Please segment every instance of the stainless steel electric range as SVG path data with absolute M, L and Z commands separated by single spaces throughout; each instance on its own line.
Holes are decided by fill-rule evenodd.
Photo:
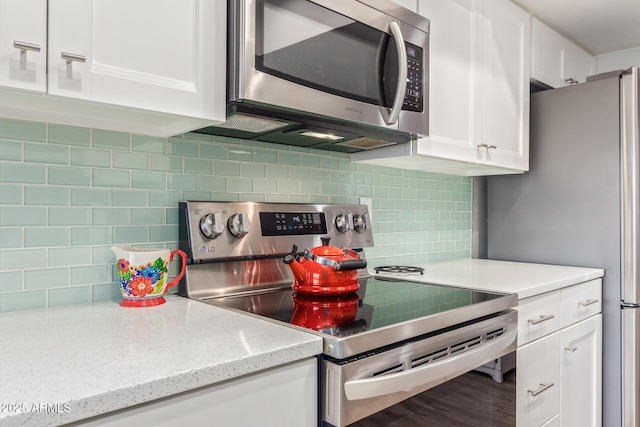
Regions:
M 319 425 L 342 427 L 424 391 L 516 349 L 517 312 L 510 309 L 518 304 L 516 295 L 482 292 L 476 290 L 411 282 L 411 271 L 403 281 L 385 279 L 383 272 L 373 275 L 366 269 L 359 270 L 357 292 L 332 296 L 301 295 L 292 291 L 293 275 L 283 260 L 295 247 L 301 250 L 323 245 L 320 239 L 330 237 L 330 245 L 353 250 L 366 260 L 365 249 L 374 245 L 371 218 L 366 205 L 287 204 L 273 203 L 187 201 L 179 203 L 179 228 L 180 248 L 187 253 L 188 265 L 180 289 L 181 295 L 308 331 L 323 337 L 324 350 L 320 358 Z

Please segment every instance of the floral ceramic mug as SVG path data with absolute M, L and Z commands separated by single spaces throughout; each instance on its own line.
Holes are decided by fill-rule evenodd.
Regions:
M 123 299 L 119 305 L 127 307 L 156 306 L 166 302 L 163 296 L 169 289 L 177 284 L 184 275 L 186 267 L 186 254 L 182 251 L 178 250 L 138 248 L 126 245 L 116 245 L 111 248 L 116 255 L 117 263 L 117 270 Z M 168 264 L 176 254 L 182 256 L 182 266 L 179 275 L 171 282 L 167 282 L 168 270 Z

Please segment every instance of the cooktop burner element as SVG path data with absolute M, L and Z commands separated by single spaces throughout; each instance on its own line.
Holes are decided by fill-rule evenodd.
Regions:
M 376 273 L 384 273 L 405 274 L 415 274 L 419 273 L 420 275 L 424 275 L 424 268 L 412 266 L 383 266 L 379 267 L 375 267 L 374 269 Z

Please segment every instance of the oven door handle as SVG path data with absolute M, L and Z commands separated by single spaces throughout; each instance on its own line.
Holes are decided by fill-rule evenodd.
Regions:
M 515 347 L 517 329 L 514 328 L 503 335 L 480 347 L 440 361 L 397 373 L 371 378 L 349 381 L 344 383 L 344 391 L 347 399 L 352 401 L 378 397 L 411 389 L 415 387 L 428 385 L 432 387 L 469 371 L 495 358 L 506 354 L 510 346 Z

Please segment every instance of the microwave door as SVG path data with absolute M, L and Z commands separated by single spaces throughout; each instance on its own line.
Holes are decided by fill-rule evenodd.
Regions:
M 399 108 L 391 112 L 397 90 L 403 79 L 397 79 L 400 68 L 397 64 L 399 52 L 393 53 L 393 64 L 388 71 L 383 71 L 384 63 L 389 61 L 388 46 L 400 46 L 399 38 L 388 33 L 390 17 L 380 14 L 378 20 L 385 23 L 361 22 L 353 9 L 346 14 L 309 1 L 255 0 L 255 18 L 248 21 L 245 30 L 255 28 L 255 33 L 243 38 L 248 44 L 244 64 L 253 66 L 246 78 L 244 87 L 250 89 L 249 97 L 240 97 L 247 100 L 289 108 L 393 129 L 397 129 L 397 124 L 387 125 L 399 112 Z M 360 12 L 364 16 L 371 17 L 371 9 L 359 3 L 334 4 L 336 9 L 350 7 Z M 382 87 L 392 80 L 393 84 L 384 95 Z M 381 110 L 385 111 L 387 120 L 382 116 Z

